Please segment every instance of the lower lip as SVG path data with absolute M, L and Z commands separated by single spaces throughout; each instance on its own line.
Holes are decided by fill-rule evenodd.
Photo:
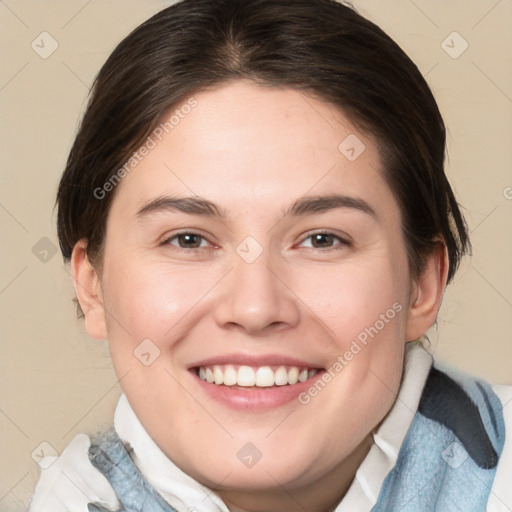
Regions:
M 192 372 L 193 376 L 201 389 L 212 398 L 234 409 L 249 411 L 263 411 L 268 410 L 282 406 L 294 400 L 298 400 L 299 395 L 307 390 L 323 375 L 324 370 L 318 372 L 315 376 L 305 381 L 292 385 L 277 386 L 266 388 L 253 387 L 245 389 L 241 389 L 229 386 L 212 384 L 199 378 L 196 374 Z

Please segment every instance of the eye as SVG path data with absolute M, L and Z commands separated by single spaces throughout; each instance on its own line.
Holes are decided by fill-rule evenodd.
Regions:
M 329 232 L 319 232 L 308 235 L 299 245 L 308 247 L 320 249 L 326 249 L 335 248 L 339 246 L 346 246 L 351 244 L 347 241 L 339 236 Z M 309 239 L 311 243 L 306 244 Z
M 207 239 L 203 236 L 199 234 L 191 232 L 182 232 L 176 234 L 169 238 L 162 243 L 176 246 L 182 249 L 197 249 L 210 245 Z

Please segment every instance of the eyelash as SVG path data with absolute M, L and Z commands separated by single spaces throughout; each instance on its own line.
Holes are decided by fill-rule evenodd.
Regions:
M 329 235 L 340 242 L 338 245 L 325 248 L 317 247 L 309 247 L 312 249 L 316 249 L 322 251 L 338 250 L 343 247 L 347 247 L 351 245 L 350 241 L 329 231 L 321 231 L 323 230 L 310 233 L 305 236 L 300 243 L 301 244 L 307 240 L 317 235 Z M 192 231 L 183 231 L 172 235 L 172 236 L 164 240 L 161 245 L 175 245 L 170 242 L 184 235 L 192 235 L 201 238 L 211 244 L 211 242 L 202 234 Z M 199 250 L 204 249 L 204 247 L 190 248 L 175 246 L 176 250 L 191 252 L 198 252 Z

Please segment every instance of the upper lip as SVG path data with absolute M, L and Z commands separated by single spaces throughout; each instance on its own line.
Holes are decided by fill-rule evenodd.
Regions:
M 224 365 L 228 364 L 239 365 L 243 365 L 252 367 L 273 366 L 290 366 L 313 369 L 319 369 L 323 367 L 311 361 L 307 361 L 284 355 L 274 354 L 251 355 L 245 354 L 228 354 L 224 355 L 215 356 L 200 360 L 189 365 L 189 369 L 217 365 Z

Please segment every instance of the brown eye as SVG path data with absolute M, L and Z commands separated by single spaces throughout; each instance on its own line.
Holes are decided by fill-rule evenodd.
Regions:
M 317 233 L 319 234 L 312 235 L 312 243 L 313 247 L 323 248 L 332 246 L 334 241 L 335 236 L 331 234 L 321 233 Z
M 202 236 L 198 234 L 185 232 L 177 234 L 167 240 L 166 243 L 177 246 L 181 248 L 188 249 L 197 249 L 201 247 L 202 242 L 207 243 L 206 239 Z
M 304 239 L 300 245 L 307 247 L 322 249 L 337 248 L 340 246 L 349 245 L 348 241 L 335 234 L 327 232 L 318 232 L 310 235 Z M 311 241 L 308 243 L 306 242 Z

